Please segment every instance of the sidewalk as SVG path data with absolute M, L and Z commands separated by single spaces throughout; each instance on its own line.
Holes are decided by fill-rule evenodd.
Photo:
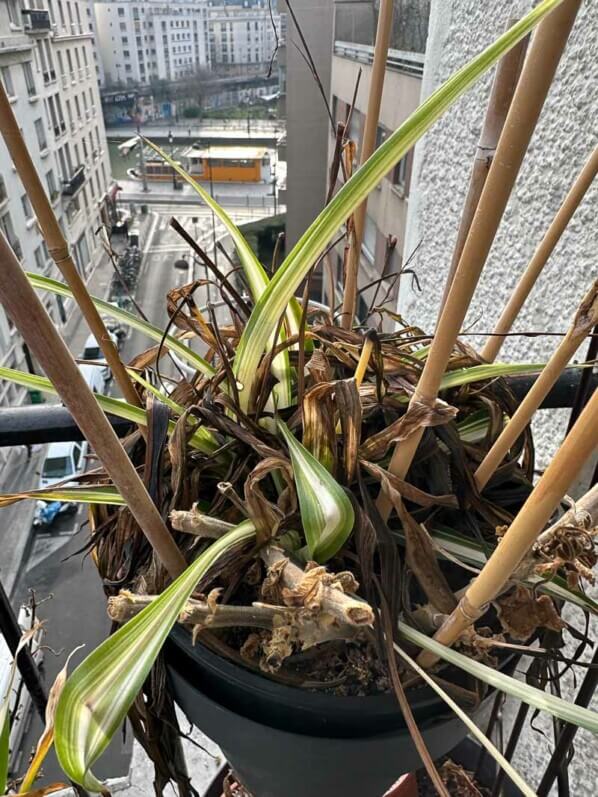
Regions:
M 141 134 L 149 138 L 166 138 L 170 130 L 175 139 L 184 139 L 233 138 L 259 139 L 270 138 L 275 139 L 284 134 L 286 127 L 285 120 L 273 120 L 251 119 L 248 124 L 247 119 L 209 119 L 199 123 L 193 120 L 175 123 L 166 120 L 158 122 L 149 122 L 141 126 Z M 108 139 L 126 139 L 137 135 L 137 129 L 134 124 L 107 126 L 106 133 Z

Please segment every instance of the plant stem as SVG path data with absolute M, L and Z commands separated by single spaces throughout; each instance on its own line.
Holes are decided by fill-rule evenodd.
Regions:
M 478 490 L 482 491 L 516 440 L 530 422 L 534 414 L 591 329 L 598 321 L 598 279 L 584 298 L 570 328 L 537 379 L 476 470 L 474 476 Z
M 497 66 L 481 134 L 478 143 L 466 198 L 450 267 L 441 302 L 441 309 L 445 305 L 453 280 L 488 174 L 513 96 L 521 70 L 529 39 L 527 36 L 505 54 Z M 508 28 L 515 22 L 510 21 Z
M 432 344 L 411 403 L 433 404 L 437 396 L 441 381 L 465 317 L 534 130 L 580 4 L 582 0 L 565 0 L 539 24 L 533 37 L 484 188 L 458 265 L 446 304 L 441 312 Z M 389 470 L 404 480 L 425 430 L 420 426 L 408 439 L 395 446 Z M 378 510 L 385 520 L 392 510 L 391 502 L 381 493 L 377 502 Z
M 596 447 L 598 440 L 598 391 L 596 391 L 584 409 L 575 425 L 565 439 L 548 467 L 478 576 L 471 583 L 458 606 L 442 625 L 433 639 L 450 647 L 463 631 L 485 612 L 488 605 L 500 592 L 536 540 L 538 535 Z M 418 660 L 421 665 L 428 667 L 438 661 L 435 655 L 423 652 Z
M 488 362 L 494 362 L 505 340 L 504 335 L 510 331 L 513 324 L 535 283 L 572 217 L 598 172 L 598 145 L 594 150 L 573 184 L 519 281 L 500 317 L 491 335 L 486 342 L 481 353 L 482 358 Z
M 128 375 L 109 334 L 72 259 L 69 248 L 32 160 L 4 88 L 0 82 L 0 130 L 10 155 L 33 209 L 46 244 L 53 259 L 71 289 L 76 302 L 97 342 L 126 401 L 136 406 L 142 406 L 136 390 Z
M 373 61 L 368 98 L 368 105 L 359 162 L 363 165 L 376 149 L 376 137 L 380 111 L 388 51 L 392 30 L 393 0 L 381 0 L 377 27 Z M 345 278 L 341 324 L 344 329 L 351 329 L 355 313 L 359 268 L 367 205 L 367 196 L 353 214 L 354 232 L 352 239 Z
M 30 349 L 55 387 L 58 394 L 94 450 L 120 494 L 125 497 L 128 507 L 162 563 L 172 577 L 179 575 L 186 567 L 185 561 L 146 490 L 136 470 L 86 383 L 70 352 L 61 338 L 27 278 L 4 235 L 0 233 L 0 300 Z

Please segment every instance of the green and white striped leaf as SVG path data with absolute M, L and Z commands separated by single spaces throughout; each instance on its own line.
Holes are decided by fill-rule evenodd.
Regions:
M 56 501 L 104 505 L 126 505 L 126 501 L 114 487 L 103 485 L 99 486 L 87 485 L 83 487 L 47 488 L 11 493 L 0 494 L 0 508 L 7 505 L 26 498 L 48 501 Z
M 428 684 L 453 711 L 466 726 L 471 733 L 489 753 L 517 787 L 525 797 L 537 797 L 535 793 L 484 733 L 478 727 L 469 716 L 439 685 L 426 671 L 422 668 L 399 646 L 395 644 L 395 650 Z
M 240 230 L 229 215 L 197 181 L 176 161 L 157 145 L 148 139 L 143 140 L 150 147 L 184 180 L 188 183 L 225 226 L 235 246 L 249 286 L 254 302 L 258 301 L 266 289 L 270 281 L 267 273 Z M 290 406 L 292 402 L 292 372 L 287 349 L 278 355 L 272 362 L 272 371 L 279 384 L 275 390 L 277 404 L 280 409 Z M 301 309 L 296 299 L 291 297 L 286 317 L 289 334 L 298 333 L 301 316 Z M 269 346 L 277 345 L 272 334 Z M 280 338 L 284 340 L 284 331 L 280 330 Z
M 493 363 L 466 367 L 450 371 L 444 374 L 441 381 L 440 390 L 452 388 L 476 382 L 491 380 L 500 377 L 540 373 L 544 368 L 547 363 Z
M 479 570 L 483 567 L 487 560 L 486 556 L 482 547 L 477 541 L 463 536 L 447 528 L 431 527 L 429 531 L 432 538 L 436 544 L 439 553 L 452 561 L 457 561 Z M 566 601 L 598 616 L 598 604 L 590 597 L 579 590 L 570 588 L 564 579 L 557 575 L 548 581 L 532 574 L 524 583 L 556 599 Z M 404 544 L 406 538 L 400 529 L 393 532 Z
M 130 421 L 136 424 L 147 425 L 147 414 L 144 409 L 131 405 L 121 399 L 94 393 L 95 398 L 100 406 L 105 412 Z M 52 383 L 46 377 L 30 374 L 13 368 L 0 367 L 0 378 L 28 388 L 37 390 L 54 395 L 58 394 Z M 219 446 L 218 442 L 210 431 L 204 427 L 198 427 L 193 433 L 189 441 L 191 446 L 207 454 L 213 453 Z M 169 431 L 173 434 L 175 425 L 174 421 L 169 421 Z
M 97 309 L 106 315 L 124 323 L 132 328 L 145 334 L 151 339 L 157 342 L 161 342 L 164 335 L 163 330 L 155 326 L 133 314 L 97 297 L 91 296 L 92 300 Z M 184 361 L 208 377 L 213 376 L 216 372 L 214 367 L 191 349 L 169 333 L 164 340 L 164 345 L 170 350 L 176 353 Z M 26 272 L 29 282 L 36 288 L 67 298 L 73 298 L 70 288 L 62 282 L 30 272 Z
M 545 711 L 559 719 L 598 734 L 598 713 L 576 705 L 517 680 L 441 644 L 402 622 L 399 622 L 399 635 L 406 640 L 437 656 L 441 659 L 461 669 L 485 683 L 541 711 Z
M 60 765 L 69 778 L 90 791 L 99 792 L 104 787 L 90 769 L 105 750 L 114 734 L 118 730 L 150 671 L 167 636 L 198 582 L 220 557 L 234 547 L 251 541 L 256 534 L 252 523 L 244 522 L 218 539 L 192 564 L 153 602 L 95 649 L 74 671 L 67 681 L 60 696 L 55 717 L 55 748 Z
M 350 501 L 343 489 L 321 463 L 294 437 L 285 424 L 279 421 L 278 428 L 289 450 L 300 509 L 301 519 L 310 558 L 320 563 L 324 563 L 338 552 L 351 534 L 354 524 L 354 511 Z
M 396 163 L 403 157 L 446 110 L 510 49 L 538 24 L 542 18 L 557 6 L 561 0 L 543 0 L 539 4 L 480 54 L 458 71 L 426 99 L 419 107 L 376 151 L 350 178 L 310 226 L 287 256 L 256 305 L 241 338 L 234 364 L 235 377 L 241 386 L 240 393 L 241 408 L 246 412 L 249 408 L 259 363 L 270 338 L 295 291 L 321 255 L 337 230 Z

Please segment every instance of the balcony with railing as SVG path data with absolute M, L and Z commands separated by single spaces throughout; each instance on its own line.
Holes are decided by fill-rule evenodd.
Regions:
M 51 22 L 49 12 L 48 10 L 40 9 L 26 8 L 22 10 L 23 23 L 24 31 L 32 35 L 50 32 L 51 28 Z
M 68 197 L 74 196 L 83 185 L 85 178 L 85 165 L 80 165 L 73 172 L 69 180 L 62 180 L 62 195 Z
M 426 45 L 430 8 L 430 0 L 394 0 L 394 10 L 392 28 L 390 39 L 389 68 L 402 68 L 406 56 L 409 63 L 417 55 L 423 55 Z M 376 5 L 368 0 L 351 0 L 336 5 L 334 27 L 335 53 L 352 58 L 356 52 L 362 62 L 364 58 L 364 48 L 369 48 L 368 53 L 373 48 L 377 23 Z M 342 45 L 341 51 L 337 53 L 337 45 Z

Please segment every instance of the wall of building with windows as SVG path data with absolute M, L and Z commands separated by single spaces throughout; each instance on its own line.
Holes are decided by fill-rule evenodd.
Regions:
M 208 65 L 209 59 L 206 3 L 201 0 L 178 0 L 171 2 L 147 0 L 143 2 L 102 0 L 93 4 L 97 42 L 103 71 L 103 81 L 106 86 L 139 83 L 150 83 L 153 79 L 176 80 L 194 73 Z
M 371 284 L 371 288 L 362 291 L 359 296 L 358 314 L 364 321 L 372 302 L 378 303 L 384 296 L 395 301 L 400 280 L 392 276 L 399 272 L 409 253 L 405 251 L 406 224 L 409 200 L 413 153 L 409 152 L 384 178 L 368 198 L 359 275 L 359 289 Z M 372 69 L 373 50 L 371 46 L 335 40 L 331 76 L 331 112 L 336 126 L 340 123 L 347 125 L 345 137 L 354 144 L 354 169 L 359 165 Z M 423 54 L 402 52 L 391 50 L 386 73 L 376 143 L 377 147 L 400 125 L 419 104 L 423 66 Z M 335 305 L 340 300 L 344 279 L 344 243 L 338 246 L 332 256 L 336 279 Z M 329 162 L 332 157 L 336 141 L 329 125 Z M 322 298 L 329 303 L 329 287 L 324 279 L 322 286 Z M 343 183 L 343 177 L 340 171 L 336 189 Z M 375 284 L 381 277 L 388 277 L 383 283 Z
M 86 4 L 75 0 L 37 0 L 28 4 L 27 0 L 0 0 L 0 76 L 38 172 L 82 276 L 88 276 L 101 255 L 101 246 L 94 232 L 106 218 L 106 211 L 111 185 L 110 167 L 99 97 Z M 40 232 L 30 202 L 13 165 L 4 142 L 0 139 L 0 227 L 25 269 L 59 277 Z M 0 309 L 0 364 L 29 370 L 21 338 Z M 0 386 L 0 404 L 18 404 L 27 400 L 26 390 L 3 382 Z M 46 295 L 42 299 L 53 320 L 58 326 L 66 322 L 68 308 L 54 296 Z

